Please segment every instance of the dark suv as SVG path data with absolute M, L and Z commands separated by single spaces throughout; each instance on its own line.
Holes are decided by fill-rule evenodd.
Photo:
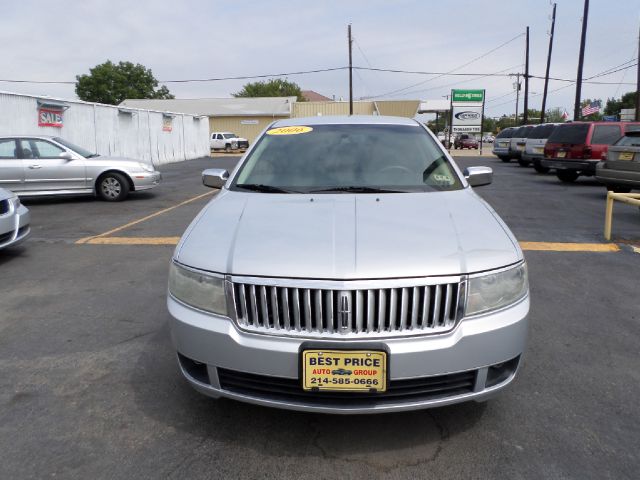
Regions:
M 455 138 L 454 143 L 454 149 L 458 149 L 458 148 L 462 149 L 467 148 L 472 149 L 477 149 L 479 146 L 477 139 L 473 135 L 467 134 L 461 134 Z
M 626 128 L 640 124 L 628 122 L 573 122 L 557 126 L 549 137 L 544 148 L 544 158 L 541 162 L 542 166 L 556 169 L 556 175 L 562 182 L 574 182 L 580 175 L 593 176 L 596 171 L 596 166 L 606 153 L 609 146 L 616 142 L 624 133 Z

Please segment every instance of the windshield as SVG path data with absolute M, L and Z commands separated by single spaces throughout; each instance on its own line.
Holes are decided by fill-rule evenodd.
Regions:
M 515 130 L 511 128 L 503 130 L 495 137 L 498 138 L 510 138 L 512 137 Z
M 590 124 L 586 123 L 581 124 L 577 123 L 575 124 L 559 125 L 551 134 L 548 139 L 548 144 L 557 143 L 579 144 L 585 143 Z
M 98 156 L 99 155 L 83 148 L 73 144 L 59 137 L 54 137 L 53 140 L 66 147 L 74 151 L 84 157 L 89 158 Z
M 224 133 L 223 136 L 226 139 L 236 138 L 237 136 L 235 134 L 231 133 Z
M 258 190 L 266 192 L 354 192 L 361 193 L 454 190 L 462 188 L 460 179 L 437 143 L 420 126 L 398 125 L 373 125 L 344 124 L 340 125 L 316 125 L 312 127 L 294 127 L 304 132 L 296 134 L 274 134 L 285 128 L 269 130 L 259 141 L 240 169 L 231 187 L 232 190 Z
M 627 146 L 640 147 L 640 132 L 627 132 L 624 136 L 619 139 L 614 145 L 619 146 Z

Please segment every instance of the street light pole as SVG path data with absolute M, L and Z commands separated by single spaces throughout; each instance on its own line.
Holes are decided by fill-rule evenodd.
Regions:
M 353 94 L 352 71 L 352 44 L 351 27 L 351 23 L 348 26 L 348 36 L 349 58 L 349 115 L 353 115 Z

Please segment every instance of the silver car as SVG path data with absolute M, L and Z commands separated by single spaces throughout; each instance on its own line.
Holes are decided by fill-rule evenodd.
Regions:
M 27 196 L 83 194 L 95 194 L 107 201 L 120 201 L 127 197 L 129 191 L 138 191 L 153 188 L 161 182 L 161 174 L 148 164 L 130 159 L 98 155 L 71 143 L 59 137 L 43 136 L 0 136 L 0 187 L 6 187 L 21 196 Z
M 529 294 L 526 264 L 516 239 L 491 207 L 470 188 L 492 182 L 489 167 L 470 167 L 462 173 L 435 136 L 415 120 L 391 117 L 303 117 L 275 122 L 258 139 L 231 175 L 224 170 L 204 170 L 203 184 L 222 189 L 189 226 L 176 249 L 170 267 L 168 303 L 172 335 L 182 373 L 194 388 L 211 397 L 224 397 L 267 406 L 328 413 L 369 413 L 418 409 L 472 400 L 485 400 L 512 382 L 520 365 L 528 330 Z
M 541 173 L 545 173 L 549 171 L 549 167 L 543 167 L 540 162 L 544 157 L 544 147 L 547 141 L 547 140 L 558 124 L 550 123 L 546 123 L 535 126 L 530 132 L 525 142 L 525 149 L 522 153 L 521 157 L 518 161 L 521 167 L 528 167 L 532 162 L 537 172 Z
M 519 161 L 525 149 L 526 140 L 529 134 L 535 126 L 533 125 L 524 125 L 515 130 L 510 140 L 509 149 L 509 159 L 515 159 Z
M 504 162 L 510 162 L 509 150 L 511 138 L 517 129 L 517 127 L 507 127 L 499 132 L 495 139 L 493 144 L 492 153 L 502 160 Z
M 0 188 L 0 249 L 7 247 L 16 245 L 26 239 L 30 233 L 30 214 L 27 208 L 22 205 L 18 197 L 12 192 L 6 189 Z

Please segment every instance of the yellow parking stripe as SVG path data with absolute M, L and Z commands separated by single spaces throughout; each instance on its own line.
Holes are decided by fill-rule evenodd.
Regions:
M 179 207 L 213 194 L 216 190 L 208 192 L 186 200 L 182 202 L 154 213 L 128 223 L 98 235 L 83 238 L 76 241 L 77 244 L 94 243 L 93 240 L 104 237 L 123 230 L 132 226 L 140 223 L 173 210 Z
M 621 250 L 616 244 L 596 243 L 571 243 L 549 242 L 520 242 L 521 249 L 528 251 L 544 251 L 567 252 L 617 252 Z M 82 242 L 75 242 L 80 243 L 96 245 L 177 245 L 181 237 L 115 237 L 97 236 L 86 239 Z M 640 248 L 633 247 L 636 252 L 640 254 Z
M 176 245 L 180 239 L 180 237 L 94 237 L 86 240 L 83 244 L 102 245 Z
M 524 242 L 519 242 L 522 249 L 529 251 L 546 251 L 569 252 L 617 252 L 621 249 L 616 244 L 610 243 L 570 243 L 548 242 Z

